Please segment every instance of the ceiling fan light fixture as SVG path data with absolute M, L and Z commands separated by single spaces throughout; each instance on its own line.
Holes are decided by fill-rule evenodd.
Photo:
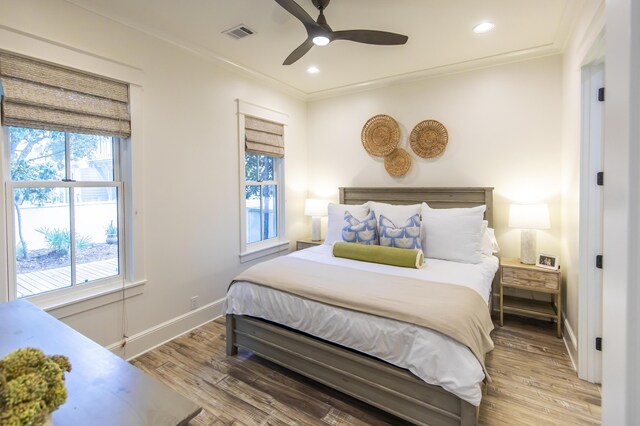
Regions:
M 495 26 L 494 22 L 485 21 L 474 26 L 473 28 L 473 32 L 476 33 L 485 33 L 492 30 Z
M 318 35 L 320 36 L 315 36 L 312 40 L 314 44 L 319 46 L 323 46 L 327 45 L 330 41 L 331 40 L 327 37 L 323 35 Z
M 290 53 L 284 61 L 282 65 L 290 65 L 294 63 L 304 56 L 312 48 L 317 45 L 324 46 L 335 40 L 344 40 L 361 43 L 375 45 L 402 45 L 406 43 L 409 38 L 405 35 L 375 30 L 359 29 L 335 31 L 329 26 L 323 12 L 329 4 L 330 0 L 311 0 L 320 13 L 316 21 L 294 0 L 275 0 L 278 4 L 297 19 L 304 25 L 307 35 L 307 39 Z
M 307 68 L 307 73 L 312 74 L 316 74 L 320 72 L 319 68 L 315 66 L 311 66 Z

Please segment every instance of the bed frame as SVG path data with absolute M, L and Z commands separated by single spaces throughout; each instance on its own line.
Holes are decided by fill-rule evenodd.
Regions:
M 418 425 L 462 425 L 467 426 L 476 425 L 478 420 L 478 408 L 438 386 L 428 384 L 406 370 L 358 352 L 270 322 L 248 316 L 227 315 L 226 323 L 227 331 L 226 350 L 228 355 L 236 355 L 238 348 L 242 348 L 282 366 Z M 493 224 L 492 188 L 478 187 L 461 188 L 340 188 L 340 202 L 344 204 L 361 204 L 369 200 L 397 204 L 413 204 L 425 201 L 433 208 L 470 207 L 486 204 L 485 219 Z

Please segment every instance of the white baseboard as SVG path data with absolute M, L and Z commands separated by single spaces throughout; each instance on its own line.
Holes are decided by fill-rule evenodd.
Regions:
M 124 340 L 119 341 L 105 347 L 115 354 L 127 360 L 132 359 L 145 353 L 173 339 L 221 316 L 224 299 L 220 299 L 155 326 L 126 338 L 126 343 L 123 347 Z
M 563 340 L 567 349 L 568 353 L 574 369 L 577 373 L 577 363 L 576 363 L 578 352 L 578 342 L 572 329 L 566 317 L 564 317 L 564 327 Z

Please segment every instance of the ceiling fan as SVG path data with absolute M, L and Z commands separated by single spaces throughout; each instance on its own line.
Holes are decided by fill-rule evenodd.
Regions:
M 331 1 L 329 0 L 312 0 L 313 5 L 320 11 L 317 21 L 314 21 L 312 17 L 299 5 L 293 0 L 274 0 L 281 6 L 295 17 L 303 23 L 309 37 L 287 57 L 282 65 L 291 65 L 303 56 L 315 45 L 323 46 L 335 40 L 345 40 L 368 44 L 381 45 L 401 45 L 407 43 L 408 37 L 404 35 L 389 32 L 359 29 L 353 30 L 333 31 L 328 24 L 323 12 Z

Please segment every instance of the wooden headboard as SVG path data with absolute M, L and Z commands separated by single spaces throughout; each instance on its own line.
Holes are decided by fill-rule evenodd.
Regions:
M 493 187 L 488 187 L 340 187 L 340 204 L 360 204 L 370 201 L 383 202 L 393 204 L 414 204 L 425 202 L 432 208 L 474 207 L 480 205 L 486 205 L 485 220 L 489 221 L 489 227 L 493 227 Z

